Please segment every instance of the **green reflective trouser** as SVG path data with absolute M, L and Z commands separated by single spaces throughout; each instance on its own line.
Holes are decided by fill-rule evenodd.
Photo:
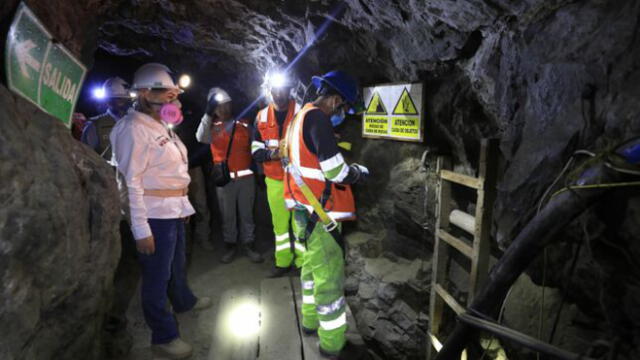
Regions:
M 345 344 L 346 316 L 346 304 L 343 291 L 344 275 L 344 262 L 342 249 L 332 236 L 319 221 L 307 241 L 307 247 L 301 272 L 302 298 L 302 323 L 305 328 L 312 329 L 317 329 L 321 348 L 325 351 L 338 354 Z M 294 214 L 294 221 L 297 238 L 303 238 L 310 215 L 306 210 L 295 209 Z
M 266 177 L 265 181 L 267 188 L 267 196 L 272 218 L 273 228 L 275 236 L 275 261 L 277 267 L 289 267 L 294 261 L 294 253 L 295 255 L 295 266 L 299 268 L 302 266 L 304 253 L 305 249 L 303 245 L 296 240 L 293 243 L 293 250 L 290 240 L 289 233 L 289 229 L 291 217 L 291 212 L 287 209 L 284 199 L 284 182 Z

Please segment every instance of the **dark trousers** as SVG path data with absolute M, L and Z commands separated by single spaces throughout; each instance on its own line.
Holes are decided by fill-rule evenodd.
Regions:
M 197 300 L 187 284 L 186 275 L 185 237 L 184 223 L 183 219 L 148 219 L 155 242 L 155 253 L 151 255 L 138 254 L 139 259 L 142 266 L 142 288 L 141 299 L 145 320 L 152 332 L 151 344 L 163 344 L 171 341 L 179 336 L 177 322 L 167 305 L 167 299 L 171 302 L 174 311 L 178 313 L 190 310 L 195 304 Z
M 255 227 L 253 215 L 255 196 L 255 179 L 253 175 L 232 180 L 224 186 L 217 188 L 217 194 L 222 212 L 223 220 L 223 235 L 224 241 L 228 244 L 248 244 L 254 242 L 254 233 Z M 238 238 L 238 221 L 240 230 L 239 239 Z

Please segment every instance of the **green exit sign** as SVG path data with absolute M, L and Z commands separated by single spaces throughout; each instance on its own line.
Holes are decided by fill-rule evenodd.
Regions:
M 5 54 L 6 58 L 6 71 L 9 88 L 32 102 L 43 110 L 63 121 L 66 126 L 70 127 L 72 114 L 87 70 L 84 65 L 72 56 L 70 52 L 60 44 L 56 43 L 48 31 L 25 4 L 21 3 L 16 13 L 7 38 Z

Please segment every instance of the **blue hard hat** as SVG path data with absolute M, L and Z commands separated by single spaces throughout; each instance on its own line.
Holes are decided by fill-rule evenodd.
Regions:
M 347 102 L 353 105 L 358 101 L 358 85 L 355 79 L 345 72 L 338 70 L 333 70 L 321 76 L 312 76 L 312 82 L 319 91 L 323 87 L 323 83 L 337 91 Z

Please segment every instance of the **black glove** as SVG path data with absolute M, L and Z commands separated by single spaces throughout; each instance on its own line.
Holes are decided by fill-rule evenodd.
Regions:
M 211 96 L 206 105 L 205 110 L 205 114 L 210 115 L 208 116 L 213 117 L 214 115 L 214 113 L 218 105 L 218 103 L 215 99 L 215 96 Z
M 266 157 L 265 155 L 267 161 L 274 160 L 279 160 L 280 158 L 279 153 L 279 149 L 277 148 L 275 149 L 271 149 L 267 150 Z
M 350 169 L 356 173 L 357 175 L 355 182 L 360 183 L 365 182 L 365 181 L 369 176 L 369 170 L 365 167 L 361 165 L 355 163 L 350 165 Z

